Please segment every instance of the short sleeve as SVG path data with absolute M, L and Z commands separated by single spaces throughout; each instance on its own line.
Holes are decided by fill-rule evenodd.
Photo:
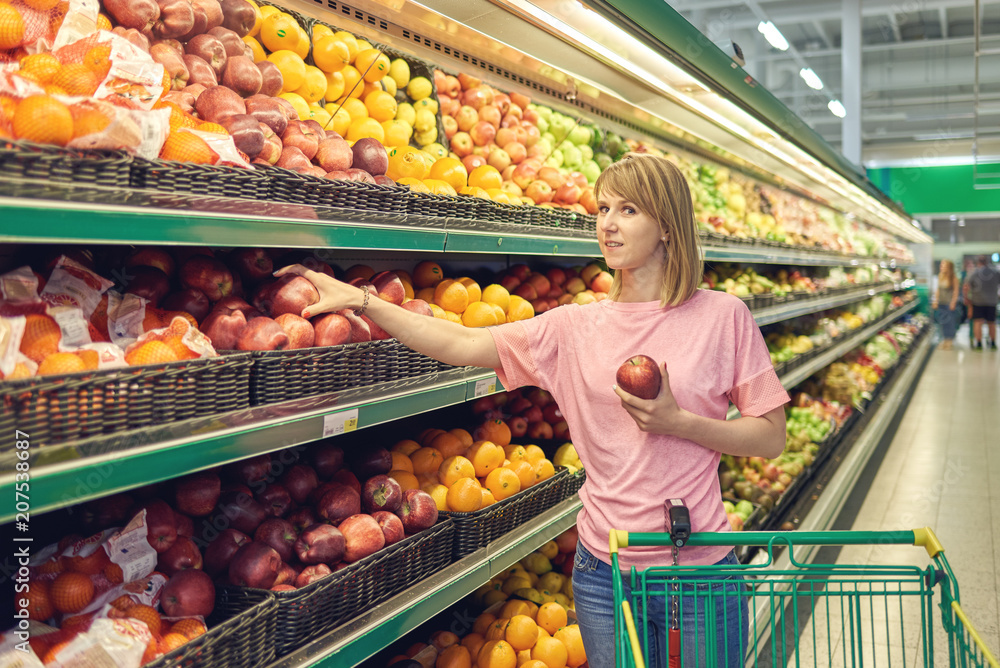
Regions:
M 728 394 L 730 400 L 744 416 L 758 417 L 786 403 L 790 400 L 775 371 L 763 337 L 760 330 L 746 306 L 741 303 L 736 313 L 735 334 L 736 344 L 732 387 Z
M 573 310 L 568 305 L 549 311 L 530 319 L 487 328 L 495 342 L 501 366 L 495 370 L 500 381 L 506 390 L 527 386 L 535 386 L 545 389 L 552 389 L 550 374 L 556 367 L 556 358 L 560 343 L 560 332 L 564 331 L 563 324 Z

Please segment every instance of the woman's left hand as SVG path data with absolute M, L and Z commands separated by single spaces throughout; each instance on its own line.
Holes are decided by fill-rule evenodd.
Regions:
M 616 385 L 613 389 L 620 399 L 623 407 L 629 413 L 640 429 L 645 432 L 671 435 L 675 435 L 681 430 L 681 424 L 688 412 L 679 407 L 671 391 L 666 363 L 660 365 L 661 374 L 661 388 L 659 393 L 654 399 L 648 400 L 637 397 L 627 392 Z

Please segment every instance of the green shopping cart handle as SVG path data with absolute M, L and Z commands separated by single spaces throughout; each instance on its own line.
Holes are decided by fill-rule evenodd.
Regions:
M 713 532 L 696 532 L 691 534 L 687 542 L 688 546 L 765 546 L 773 544 L 802 545 L 904 544 L 924 547 L 932 559 L 945 550 L 932 530 L 926 527 L 912 530 L 896 531 L 791 531 L 775 532 L 753 531 Z M 632 533 L 620 530 L 611 530 L 609 542 L 611 554 L 617 554 L 619 548 L 631 546 L 671 546 L 670 534 L 658 532 L 640 532 Z

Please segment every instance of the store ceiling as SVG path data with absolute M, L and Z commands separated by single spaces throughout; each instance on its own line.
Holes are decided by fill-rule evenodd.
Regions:
M 975 1 L 963 0 L 862 0 L 862 152 L 865 165 L 914 164 L 971 159 L 974 130 L 974 33 Z M 843 10 L 841 0 L 669 0 L 669 4 L 716 44 L 738 43 L 746 60 L 745 69 L 836 148 L 841 149 L 842 122 L 826 108 L 830 98 L 842 99 L 841 33 Z M 1000 144 L 1000 0 L 979 0 L 981 54 L 979 84 L 979 159 L 999 155 L 993 146 Z M 756 28 L 763 18 L 773 22 L 793 48 L 782 52 L 771 47 Z M 813 90 L 801 79 L 794 49 L 825 83 L 824 91 Z

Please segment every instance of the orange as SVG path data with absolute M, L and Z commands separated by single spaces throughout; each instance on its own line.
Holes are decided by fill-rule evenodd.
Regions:
M 530 616 L 523 614 L 518 614 L 511 617 L 506 630 L 505 639 L 516 651 L 520 651 L 532 648 L 536 641 L 538 636 L 536 623 Z
M 481 490 L 482 496 L 482 507 L 486 507 L 495 503 L 496 503 L 496 500 L 491 492 L 487 488 L 483 487 Z
M 452 279 L 446 279 L 438 283 L 435 289 L 433 302 L 447 311 L 451 311 L 455 313 L 463 313 L 469 304 L 469 297 L 467 288 L 462 284 Z
M 443 461 L 439 469 L 438 474 L 441 483 L 447 486 L 452 487 L 460 478 L 475 478 L 475 470 L 471 461 L 463 456 L 458 455 L 449 457 Z
M 86 557 L 82 556 L 74 556 L 68 558 L 65 570 L 82 573 L 88 575 L 94 575 L 103 572 L 105 564 L 110 562 L 107 552 L 103 549 L 98 549 Z
M 473 625 L 472 631 L 484 637 L 492 624 L 497 618 L 497 616 L 488 612 L 484 612 L 477 617 Z
M 397 181 L 402 178 L 408 177 L 421 180 L 427 174 L 428 170 L 425 163 L 418 155 L 418 149 L 412 147 L 408 146 L 394 146 L 388 150 L 388 163 L 387 175 Z
M 523 445 L 509 443 L 503 447 L 506 459 L 510 462 L 513 463 L 525 460 L 527 452 Z
M 506 617 L 500 616 L 491 624 L 486 633 L 485 636 L 488 641 L 504 640 L 506 634 L 506 630 L 509 623 L 510 619 Z
M 36 373 L 39 376 L 67 374 L 86 370 L 86 365 L 82 359 L 73 353 L 63 352 L 59 352 L 48 355 L 41 363 Z
M 568 616 L 566 610 L 557 602 L 552 601 L 541 604 L 536 615 L 536 619 L 538 626 L 551 635 L 567 624 L 568 620 Z
M 497 315 L 492 305 L 482 301 L 472 301 L 463 312 L 462 317 L 463 324 L 467 327 L 486 327 L 498 324 Z
M 256 64 L 267 59 L 267 53 L 261 44 L 255 37 L 246 34 L 242 39 L 246 44 L 250 46 L 252 54 L 252 58 Z
M 481 188 L 485 190 L 492 188 L 501 188 L 503 181 L 502 175 L 498 169 L 490 165 L 481 165 L 473 169 L 468 176 L 468 185 Z
M 532 609 L 528 601 L 521 599 L 511 599 L 504 603 L 500 610 L 499 615 L 502 617 L 507 617 L 512 619 L 517 615 L 528 615 L 533 621 Z
M 299 26 L 295 19 L 290 15 L 283 12 L 276 12 L 265 17 L 262 21 L 260 31 L 260 40 L 269 51 L 276 52 L 283 50 L 295 50 L 299 42 Z
M 144 343 L 126 354 L 125 361 L 130 365 L 134 366 L 152 364 L 158 364 L 177 361 L 177 355 L 169 346 L 161 341 L 156 340 L 152 340 Z
M 339 71 L 335 72 L 325 72 L 325 76 L 327 83 L 326 91 L 324 96 L 326 100 L 336 100 L 343 96 L 345 89 L 345 80 L 343 75 Z
M 158 650 L 164 654 L 180 647 L 188 642 L 188 638 L 185 636 L 179 633 L 170 632 L 162 637 L 158 644 Z
M 393 452 L 398 452 L 408 457 L 422 446 L 415 441 L 410 439 L 403 439 L 394 444 L 391 450 Z M 412 461 L 410 470 L 412 471 Z
M 487 641 L 480 650 L 477 659 L 478 668 L 516 668 L 516 653 L 509 643 L 503 640 Z
M 73 114 L 73 138 L 83 137 L 92 134 L 103 132 L 111 123 L 111 119 L 104 113 L 95 109 L 83 109 L 78 112 Z
M 35 314 L 28 314 L 19 350 L 36 363 L 41 363 L 45 357 L 58 351 L 58 346 L 61 339 L 61 331 L 56 321 L 47 315 Z
M 492 442 L 487 440 L 481 440 L 473 443 L 466 452 L 466 456 L 473 464 L 476 477 L 485 477 L 493 470 L 501 466 L 505 458 L 504 450 Z
M 445 459 L 458 455 L 464 455 L 467 448 L 463 441 L 456 436 L 448 432 L 443 432 L 438 434 L 430 441 L 429 445 L 440 451 L 442 455 Z
M 382 80 L 389 71 L 390 61 L 388 57 L 372 48 L 368 48 L 358 52 L 352 63 L 355 68 L 362 74 L 364 81 L 369 82 L 377 82 Z
M 520 481 L 517 475 L 511 469 L 503 467 L 499 467 L 490 472 L 486 477 L 485 484 L 497 501 L 505 499 L 520 491 Z
M 472 664 L 472 660 L 470 650 L 466 647 L 459 644 L 455 644 L 447 647 L 439 653 L 435 664 L 435 668 L 471 668 Z
M 524 458 L 533 465 L 545 457 L 544 451 L 538 446 L 533 444 L 524 446 Z
M 292 50 L 304 59 L 309 55 L 311 43 L 308 35 L 302 27 L 297 25 L 298 31 L 298 40 Z
M 103 13 L 99 13 L 97 19 L 97 30 L 107 30 L 109 31 L 113 29 L 113 26 L 108 16 Z
M 445 430 L 438 428 L 432 427 L 423 430 L 419 435 L 419 440 L 422 445 L 430 447 L 435 438 L 441 434 L 446 433 Z
M 468 649 L 471 656 L 477 657 L 480 649 L 485 642 L 485 638 L 481 633 L 472 632 L 467 634 L 461 639 L 460 644 Z
M 352 120 L 345 138 L 349 141 L 353 142 L 365 138 L 372 138 L 382 143 L 385 138 L 385 131 L 381 124 L 375 119 L 366 117 L 354 120 Z
M 459 644 L 459 637 L 453 632 L 445 630 L 440 630 L 433 633 L 429 639 L 430 644 L 440 651 L 442 651 L 447 648 Z
M 27 611 L 29 618 L 38 621 L 44 622 L 54 615 L 55 610 L 50 599 L 49 585 L 46 581 L 32 579 L 29 583 L 29 589 L 21 595 L 17 597 L 17 608 L 21 609 L 20 601 L 23 599 L 27 604 L 23 606 Z
M 178 360 L 195 359 L 199 357 L 199 354 L 189 348 L 183 341 L 182 337 L 178 336 L 172 336 L 166 338 L 164 342 L 173 352 Z
M 104 80 L 107 75 L 110 68 L 111 54 L 111 49 L 110 45 L 104 44 L 100 44 L 88 50 L 84 57 L 83 64 L 97 76 L 98 83 Z
M 19 62 L 19 73 L 23 75 L 27 74 L 40 83 L 45 84 L 50 83 L 61 68 L 61 64 L 59 60 L 50 53 L 39 53 L 23 57 Z
M 179 131 L 169 133 L 159 156 L 163 160 L 171 161 L 188 162 L 202 164 L 214 164 L 218 157 L 203 139 L 189 132 Z
M 276 65 L 281 73 L 283 78 L 283 91 L 290 92 L 297 90 L 302 86 L 306 76 L 306 66 L 302 58 L 296 53 L 289 49 L 284 48 L 279 50 L 271 49 L 273 52 L 266 58 Z
M 338 109 L 336 105 L 332 104 L 328 104 L 324 107 L 331 115 L 331 119 L 324 129 L 328 131 L 332 130 L 343 137 L 347 132 L 349 128 L 351 120 L 350 116 L 344 109 Z M 328 77 L 328 82 L 331 80 Z
M 11 49 L 21 46 L 25 35 L 25 25 L 24 20 L 21 14 L 16 8 L 9 4 L 0 4 L 0 49 L 4 50 Z
M 462 277 L 455 279 L 466 287 L 469 294 L 469 302 L 481 301 L 482 292 L 479 284 L 469 277 Z
M 472 436 L 477 440 L 489 440 L 504 448 L 511 443 L 511 433 L 509 428 L 505 422 L 501 419 L 486 420 L 475 429 Z
M 400 486 L 402 490 L 415 489 L 419 489 L 420 487 L 419 482 L 415 474 L 410 471 L 394 469 L 390 471 L 387 475 L 395 480 Z
M 59 642 L 58 642 L 50 647 L 42 659 L 42 663 L 46 665 L 58 663 L 58 655 L 60 651 L 70 644 L 71 640 L 64 640 Z M 0 5 L 1 9 L 4 5 Z
M 415 474 L 436 474 L 439 469 L 443 459 L 440 452 L 434 448 L 430 447 L 422 447 L 412 453 L 410 456 Z
M 314 41 L 313 48 L 313 60 L 320 69 L 329 73 L 339 73 L 343 67 L 349 64 L 350 53 L 347 44 L 331 35 L 325 35 Z
M 124 582 L 124 575 L 123 571 L 119 565 L 114 563 L 109 563 L 105 566 L 104 573 L 105 577 L 113 584 L 120 584 Z M 123 598 L 128 598 L 127 596 Z
M 470 432 L 461 428 L 452 428 L 448 433 L 456 437 L 466 449 L 472 446 L 474 442 Z
M 193 618 L 188 618 L 177 621 L 171 628 L 171 633 L 179 633 L 189 639 L 193 639 L 207 632 L 207 626 L 202 622 Z
M 391 470 L 403 470 L 412 473 L 413 471 L 413 465 L 408 455 L 400 451 L 393 450 L 390 453 L 392 460 Z
M 510 302 L 510 294 L 508 290 L 499 284 L 491 284 L 482 290 L 482 295 L 481 299 L 486 302 L 500 307 L 506 313 Z
M 73 131 L 73 119 L 68 107 L 49 95 L 31 95 L 21 100 L 14 109 L 13 130 L 17 138 L 44 144 L 53 144 L 63 146 L 71 140 Z M 0 5 L 0 15 L 2 15 L 2 9 L 7 5 Z
M 38 11 L 46 12 L 54 8 L 59 4 L 60 0 L 23 0 L 24 4 Z
M 368 118 L 368 109 L 361 100 L 354 98 L 345 98 L 340 105 L 350 115 L 352 122 L 364 118 Z
M 465 186 L 459 190 L 459 194 L 475 197 L 482 199 L 491 200 L 489 194 L 482 188 L 474 186 Z
M 482 505 L 482 498 L 481 487 L 479 483 L 475 478 L 465 477 L 460 477 L 449 488 L 446 498 L 446 502 L 449 510 L 456 512 L 473 512 L 480 509 Z
M 553 638 L 563 643 L 567 650 L 568 654 L 567 665 L 571 668 L 576 668 L 581 665 L 586 661 L 586 655 L 579 627 L 576 623 L 562 627 L 553 634 Z
M 51 83 L 64 89 L 69 95 L 90 96 L 96 91 L 99 81 L 96 74 L 84 63 L 70 63 L 63 65 L 53 78 Z
M 81 350 L 74 353 L 84 362 L 85 370 L 97 370 L 99 366 L 99 354 L 94 350 Z
M 422 288 L 416 293 L 415 298 L 425 300 L 431 308 L 434 313 L 439 317 L 443 317 L 443 311 L 440 307 L 433 303 L 435 288 L 431 287 L 426 288 Z M 435 309 L 441 311 L 442 315 L 437 315 L 437 311 Z M 401 179 L 400 183 L 406 181 L 406 179 Z M 426 188 L 421 192 L 429 192 Z
M 452 311 L 448 310 L 443 310 L 444 316 L 445 319 L 460 325 L 463 325 L 461 315 Z
M 431 495 L 439 511 L 446 511 L 450 510 L 447 504 L 447 496 L 449 488 L 443 484 L 437 483 L 428 483 L 421 486 L 421 489 Z
M 553 476 L 555 472 L 553 463 L 547 459 L 542 459 L 534 464 L 533 469 L 536 484 Z
M 60 613 L 77 613 L 89 604 L 94 594 L 94 586 L 89 576 L 81 573 L 71 572 L 62 572 L 50 583 L 50 595 L 53 607 Z
M 395 98 L 387 92 L 380 90 L 376 90 L 366 95 L 364 99 L 364 104 L 367 109 L 369 116 L 380 122 L 388 121 L 394 119 L 397 111 L 397 104 Z
M 364 91 L 363 81 L 360 73 L 356 68 L 351 65 L 346 65 L 340 71 L 345 81 L 345 93 L 347 97 L 361 98 Z
M 553 637 L 543 637 L 538 639 L 531 651 L 531 658 L 542 661 L 548 668 L 566 668 L 568 659 L 568 651 L 565 645 L 561 642 Z
M 439 264 L 432 261 L 426 260 L 417 264 L 413 272 L 413 283 L 416 288 L 434 287 L 443 280 L 443 271 Z
M 412 134 L 412 127 L 408 125 L 403 121 L 390 119 L 386 121 L 381 122 L 384 134 L 383 144 L 387 147 L 407 146 Z
M 325 96 L 328 86 L 328 82 L 325 73 L 317 67 L 310 65 L 306 65 L 304 79 L 302 85 L 294 91 L 309 103 L 317 102 Z
M 300 95 L 292 91 L 287 90 L 277 96 L 288 101 L 294 108 L 300 120 L 305 120 L 309 118 L 312 111 L 307 101 Z
M 525 489 L 533 485 L 536 481 L 535 471 L 533 466 L 527 461 L 523 459 L 517 461 L 512 461 L 508 468 L 516 474 L 520 483 L 520 489 Z
M 130 607 L 127 611 L 127 616 L 144 622 L 154 636 L 160 634 L 162 620 L 156 609 L 148 605 L 138 604 Z
M 432 179 L 438 179 L 444 181 L 453 187 L 456 191 L 468 185 L 468 173 L 462 161 L 456 158 L 444 157 L 435 161 L 430 170 L 429 177 Z
M 517 295 L 511 295 L 509 299 L 509 305 L 507 309 L 507 321 L 511 322 L 529 319 L 534 317 L 534 310 L 530 302 Z
M 539 660 L 529 658 L 528 660 L 518 666 L 518 668 L 547 668 L 546 664 Z M 528 651 L 528 655 L 530 658 L 530 651 Z

